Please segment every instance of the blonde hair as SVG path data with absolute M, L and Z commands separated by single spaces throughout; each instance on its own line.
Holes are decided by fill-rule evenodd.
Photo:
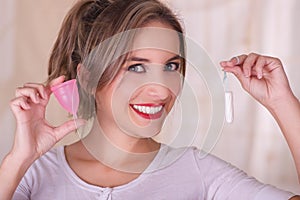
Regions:
M 165 5 L 161 2 L 157 0 L 80 0 L 73 6 L 66 16 L 64 20 L 50 56 L 48 71 L 48 82 L 59 76 L 65 75 L 66 80 L 77 78 L 77 66 L 84 61 L 95 47 L 107 39 L 117 34 L 133 29 L 139 28 L 152 21 L 159 21 L 171 26 L 174 30 L 182 34 L 178 34 L 181 48 L 180 53 L 183 58 L 181 73 L 185 75 L 185 42 L 183 36 L 183 29 L 174 13 Z M 109 65 L 99 78 L 98 87 L 102 87 L 109 83 L 115 76 L 119 69 L 116 65 Z M 85 105 L 95 102 L 93 98 L 90 94 L 85 93 L 81 91 L 80 94 L 84 101 L 80 104 L 79 115 L 84 118 L 88 118 L 93 115 L 92 111 L 87 111 Z M 112 45 L 121 49 L 125 49 L 127 44 L 125 41 L 121 44 L 116 41 Z M 116 48 L 109 48 L 110 52 L 116 50 Z M 122 62 L 123 57 L 117 61 Z M 112 63 L 112 60 L 105 63 Z

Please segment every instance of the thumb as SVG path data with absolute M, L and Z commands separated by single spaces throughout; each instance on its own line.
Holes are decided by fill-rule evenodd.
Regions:
M 50 87 L 52 87 L 59 84 L 64 82 L 65 78 L 65 76 L 63 75 L 61 76 L 60 76 L 52 80 L 49 84 Z
M 54 129 L 54 133 L 58 141 L 62 139 L 65 136 L 73 131 L 86 124 L 86 120 L 82 119 L 75 119 L 77 120 L 72 120 L 68 121 L 63 124 L 59 126 Z

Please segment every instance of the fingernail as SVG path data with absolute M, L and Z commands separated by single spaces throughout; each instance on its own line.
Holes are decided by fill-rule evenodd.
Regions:
M 43 100 L 44 99 L 47 99 L 47 94 L 45 90 L 42 95 Z
M 258 74 L 258 79 L 262 79 L 262 74 Z
M 36 93 L 35 99 L 35 103 L 40 103 L 40 97 L 39 93 Z
M 225 66 L 225 64 L 226 66 L 225 61 L 221 61 L 220 64 L 221 66 Z
M 238 56 L 236 56 L 234 57 L 236 61 L 236 65 L 239 65 L 240 64 L 240 60 Z

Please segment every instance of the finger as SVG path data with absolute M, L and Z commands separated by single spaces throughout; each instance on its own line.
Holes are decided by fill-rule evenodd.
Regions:
M 244 61 L 247 57 L 247 55 L 243 54 L 241 55 L 240 55 L 233 57 L 228 61 L 224 61 L 220 62 L 220 65 L 223 67 L 231 67 L 240 65 L 244 63 Z
M 247 57 L 247 55 L 243 54 L 241 55 L 239 55 L 232 58 L 230 60 L 231 63 L 236 66 L 241 65 L 242 65 Z
M 63 75 L 61 76 L 60 76 L 50 81 L 49 86 L 52 87 L 56 85 L 64 82 L 65 78 L 65 76 Z
M 58 142 L 60 140 L 69 133 L 77 129 L 85 124 L 86 124 L 86 120 L 80 119 L 75 119 L 77 120 L 72 120 L 68 121 L 60 126 L 55 128 L 54 131 L 55 136 Z
M 12 110 L 15 114 L 19 112 L 21 111 L 19 110 L 29 110 L 31 107 L 28 102 L 28 98 L 27 98 L 23 96 L 19 97 L 18 97 L 10 101 L 10 106 Z
M 48 96 L 45 90 L 45 86 L 43 84 L 35 83 L 25 83 L 24 86 L 25 87 L 35 88 L 37 91 L 40 97 L 44 99 L 48 99 Z
M 63 83 L 65 79 L 65 76 L 63 75 L 61 76 L 60 76 L 50 81 L 48 85 L 46 87 L 46 91 L 48 95 L 51 95 L 52 93 L 51 87 L 52 87 L 59 84 Z
M 244 76 L 245 74 L 245 77 L 249 78 L 251 75 L 252 68 L 255 64 L 258 57 L 258 54 L 252 53 L 250 53 L 244 61 L 242 65 Z
M 17 97 L 21 97 L 23 96 L 29 98 L 32 102 L 37 104 L 40 103 L 40 99 L 38 90 L 36 88 L 26 87 L 19 87 L 21 88 L 17 88 L 15 92 L 15 96 Z
M 243 88 L 247 91 L 249 90 L 249 79 L 245 77 L 242 70 L 240 66 L 236 66 L 234 67 L 226 67 L 225 66 L 224 71 L 227 72 L 234 74 L 237 78 L 241 84 Z
M 262 56 L 259 56 L 254 67 L 254 70 L 256 73 L 257 78 L 260 79 L 263 77 L 263 70 L 266 65 L 266 58 Z
M 265 59 L 265 65 L 268 72 L 270 72 L 278 68 L 284 69 L 283 68 L 283 66 L 281 60 L 277 58 L 267 56 L 263 56 Z

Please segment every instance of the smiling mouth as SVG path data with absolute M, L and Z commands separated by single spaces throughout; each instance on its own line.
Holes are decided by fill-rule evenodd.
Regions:
M 130 105 L 137 114 L 142 117 L 146 119 L 157 119 L 161 117 L 163 112 L 163 105 L 145 104 L 130 104 Z

